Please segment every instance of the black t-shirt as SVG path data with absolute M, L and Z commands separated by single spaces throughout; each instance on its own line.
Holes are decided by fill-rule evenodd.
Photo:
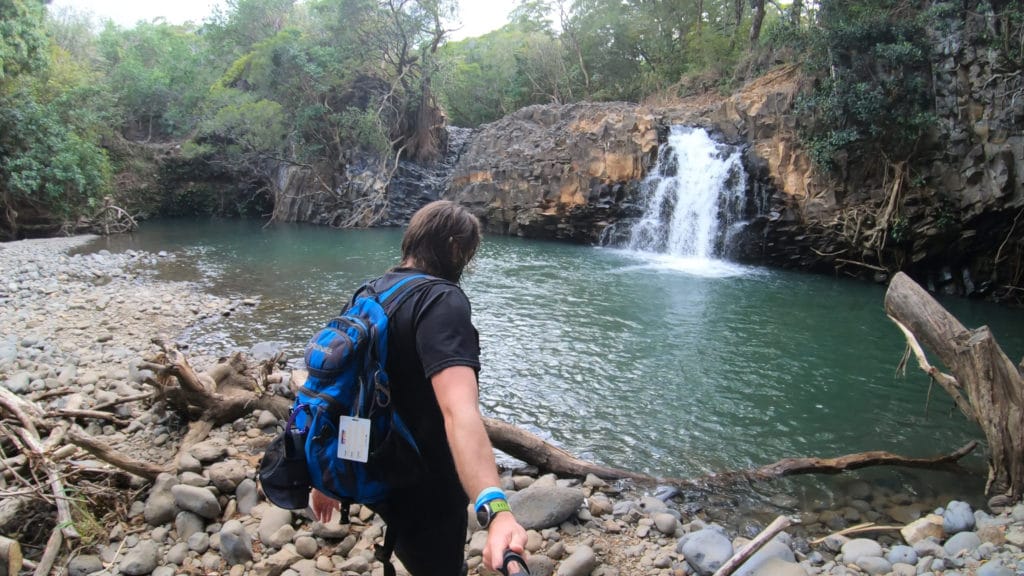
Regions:
M 465 366 L 480 371 L 478 333 L 471 321 L 471 307 L 468 299 L 459 286 L 446 282 L 439 282 L 415 288 L 391 315 L 389 321 L 388 358 L 386 368 L 391 381 L 392 400 L 396 411 L 409 426 L 419 446 L 430 475 L 437 480 L 459 482 L 447 439 L 443 418 L 429 378 L 451 366 Z M 400 268 L 389 272 L 373 283 L 378 292 L 391 286 L 403 277 L 420 271 L 407 268 Z

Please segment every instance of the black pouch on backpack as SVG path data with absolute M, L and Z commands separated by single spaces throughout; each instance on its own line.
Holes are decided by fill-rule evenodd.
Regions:
M 382 442 L 369 454 L 368 463 L 368 471 L 373 478 L 387 483 L 396 488 L 410 486 L 419 482 L 426 474 L 428 470 L 427 464 L 417 448 L 404 437 L 397 426 L 393 426 Z M 398 417 L 394 414 L 392 418 Z
M 308 506 L 311 484 L 305 451 L 306 431 L 293 428 L 295 414 L 293 412 L 283 432 L 274 438 L 266 448 L 259 466 L 258 476 L 262 490 L 269 501 L 280 508 L 292 510 L 304 509 Z

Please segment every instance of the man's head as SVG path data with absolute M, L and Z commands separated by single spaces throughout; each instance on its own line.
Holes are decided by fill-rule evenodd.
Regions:
M 478 219 L 464 208 L 450 201 L 440 200 L 426 205 L 414 214 L 402 240 L 402 264 L 418 267 L 428 273 L 453 282 L 458 282 L 465 267 L 473 257 L 481 239 L 481 227 Z

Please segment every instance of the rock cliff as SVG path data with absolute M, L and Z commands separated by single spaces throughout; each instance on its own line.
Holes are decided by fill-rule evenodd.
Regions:
M 471 208 L 482 220 L 488 232 L 519 235 L 529 237 L 594 242 L 610 223 L 636 211 L 636 192 L 640 181 L 657 157 L 659 125 L 651 112 L 635 105 L 623 103 L 603 103 L 528 107 L 484 127 L 474 136 L 454 171 L 447 197 Z

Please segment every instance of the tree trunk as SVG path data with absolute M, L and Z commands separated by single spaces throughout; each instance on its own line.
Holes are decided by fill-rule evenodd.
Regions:
M 790 21 L 793 26 L 799 27 L 803 8 L 803 0 L 793 0 L 790 11 Z
M 765 15 L 765 0 L 752 0 L 755 11 L 753 16 L 749 36 L 750 44 L 752 48 L 757 45 L 762 25 Z
M 987 326 L 972 330 L 967 329 L 922 288 L 905 274 L 897 273 L 891 282 L 885 297 L 886 312 L 904 330 L 909 339 L 921 340 L 925 348 L 936 354 L 954 376 L 943 386 L 965 396 L 957 405 L 966 417 L 978 423 L 987 439 L 989 475 L 986 491 L 988 496 L 1007 494 L 1014 502 L 1024 496 L 1024 380 L 1018 367 L 1004 354 Z

